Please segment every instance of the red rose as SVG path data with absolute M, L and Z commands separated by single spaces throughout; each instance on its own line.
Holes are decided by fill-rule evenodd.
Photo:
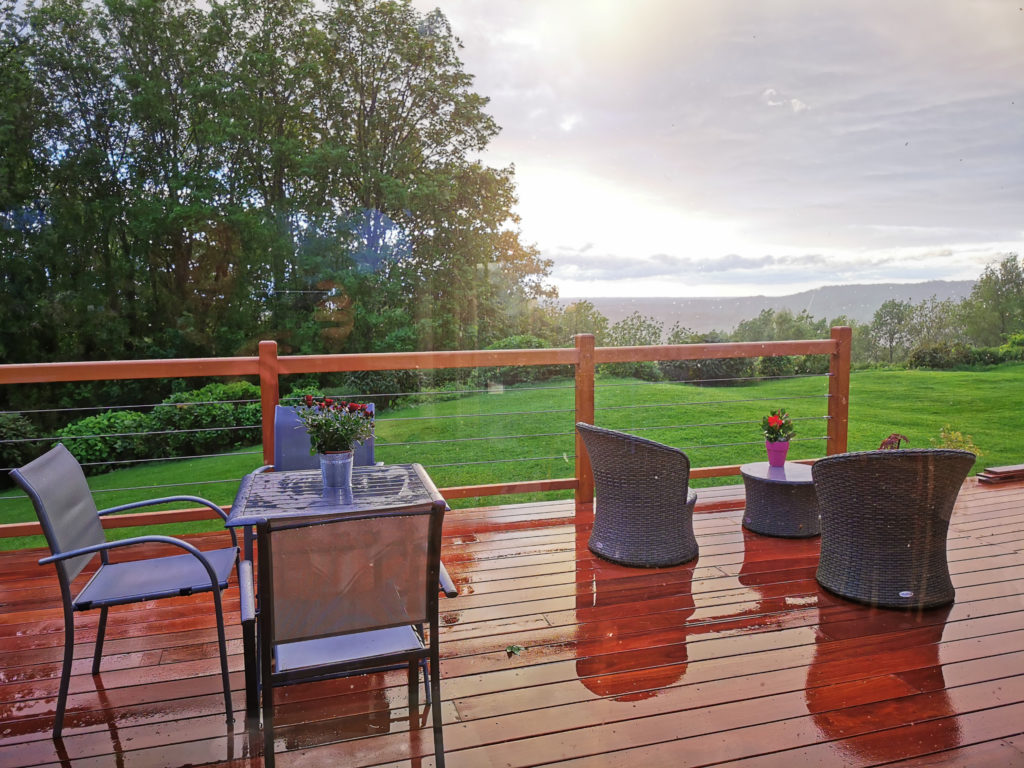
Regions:
M 768 421 L 768 425 L 773 428 L 780 428 L 783 424 L 783 420 L 779 417 L 774 415 L 769 417 Z
M 323 402 L 324 406 L 329 406 L 333 404 L 334 400 L 330 398 L 325 398 Z
M 313 396 L 309 394 L 308 393 L 305 397 L 305 404 L 308 406 L 312 406 L 313 402 Z

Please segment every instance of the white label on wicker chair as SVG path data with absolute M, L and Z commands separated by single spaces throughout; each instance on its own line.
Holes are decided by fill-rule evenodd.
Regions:
M 913 597 L 914 594 L 913 591 L 905 590 L 898 593 L 899 597 L 904 598 L 908 598 Z

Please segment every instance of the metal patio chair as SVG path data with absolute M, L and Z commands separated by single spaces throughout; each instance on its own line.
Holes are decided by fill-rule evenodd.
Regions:
M 62 443 L 10 475 L 32 500 L 52 555 L 39 560 L 40 564 L 54 563 L 56 569 L 63 603 L 65 632 L 63 661 L 53 733 L 55 738 L 61 737 L 74 653 L 74 616 L 76 612 L 99 608 L 100 614 L 91 674 L 99 675 L 108 610 L 112 606 L 212 591 L 216 616 L 222 681 L 227 718 L 230 723 L 233 717 L 220 592 L 225 589 L 238 556 L 238 546 L 205 552 L 182 540 L 162 535 L 148 535 L 107 542 L 99 518 L 106 514 L 168 502 L 187 501 L 206 506 L 226 517 L 221 509 L 211 501 L 191 496 L 173 496 L 121 505 L 100 511 L 96 506 L 80 464 Z M 185 554 L 141 560 L 111 563 L 108 554 L 109 550 L 159 542 L 183 550 Z M 99 553 L 100 566 L 77 595 L 72 596 L 72 583 Z
M 274 417 L 274 470 L 283 471 L 319 468 L 319 459 L 315 454 L 311 455 L 311 440 L 298 416 L 297 407 L 276 405 Z M 374 450 L 375 438 L 372 436 L 354 448 L 353 466 L 369 466 L 375 464 L 375 454 Z M 374 403 L 366 403 L 367 410 L 372 416 L 375 412 Z
M 431 710 L 436 764 L 444 766 L 439 666 L 438 585 L 444 502 L 438 499 L 428 509 L 365 513 L 326 520 L 272 522 L 259 526 L 258 615 L 251 597 L 251 585 L 242 585 L 242 613 L 247 665 L 259 663 L 266 761 L 273 763 L 273 691 L 276 686 L 407 667 L 411 723 L 418 705 L 418 669 L 425 660 L 424 685 Z M 239 574 L 251 574 L 251 566 L 243 560 Z M 253 636 L 258 637 L 258 649 L 253 647 Z
M 666 567 L 683 563 L 698 557 L 698 546 L 694 533 L 692 520 L 697 494 L 688 487 L 690 461 L 683 451 L 660 443 L 580 422 L 576 427 L 583 440 L 593 468 L 596 497 L 593 528 L 588 544 L 591 551 L 605 559 L 625 565 L 644 567 Z
M 813 479 L 821 514 L 821 552 L 816 577 L 821 586 L 838 595 L 858 602 L 889 608 L 930 608 L 952 603 L 955 595 L 948 568 L 946 546 L 949 521 L 960 489 L 977 457 L 968 451 L 941 449 L 859 451 L 820 458 L 813 466 Z

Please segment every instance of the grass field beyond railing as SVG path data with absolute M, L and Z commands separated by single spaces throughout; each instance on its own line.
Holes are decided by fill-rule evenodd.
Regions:
M 555 381 L 542 388 L 507 388 L 495 394 L 475 394 L 382 412 L 377 420 L 377 460 L 389 463 L 423 463 L 439 487 L 573 476 L 573 390 L 571 381 Z M 813 377 L 718 387 L 599 378 L 595 389 L 596 423 L 685 449 L 694 467 L 727 465 L 764 460 L 758 422 L 770 407 L 785 406 L 797 420 L 798 436 L 789 458 L 814 458 L 825 454 L 827 377 Z M 984 454 L 975 467 L 1020 463 L 1024 454 L 1024 364 L 1006 364 L 989 370 L 964 372 L 887 370 L 855 372 L 851 378 L 849 450 L 870 450 L 892 431 L 907 435 L 911 447 L 930 447 L 945 425 L 969 435 Z M 228 456 L 140 465 L 89 478 L 100 508 L 143 498 L 185 494 L 204 496 L 220 504 L 231 504 L 240 477 L 263 463 L 259 447 L 248 447 Z M 35 519 L 25 494 L 15 489 L 0 493 L 0 524 Z M 453 506 L 464 507 L 572 496 L 569 491 L 455 500 Z M 217 521 L 160 525 L 160 532 L 172 534 L 214 529 Z M 0 538 L 0 550 L 43 545 L 42 537 Z M 111 539 L 141 535 L 153 528 L 137 527 L 108 530 Z M 695 481 L 694 486 L 738 482 L 735 477 Z

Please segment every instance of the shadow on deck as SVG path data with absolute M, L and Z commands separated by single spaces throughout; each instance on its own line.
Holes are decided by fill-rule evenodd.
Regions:
M 461 595 L 442 602 L 442 685 L 447 761 L 452 768 L 490 766 L 856 766 L 883 764 L 1024 767 L 1024 483 L 985 488 L 969 480 L 960 496 L 950 532 L 949 557 L 958 599 L 952 607 L 915 614 L 866 608 L 824 593 L 814 581 L 818 542 L 760 537 L 741 529 L 742 489 L 704 494 L 716 500 L 695 517 L 701 557 L 688 565 L 654 570 L 624 568 L 596 559 L 586 547 L 590 525 L 563 502 L 455 511 L 446 518 L 444 557 Z M 225 730 L 210 596 L 180 598 L 112 610 L 102 675 L 88 674 L 97 615 L 81 616 L 63 745 L 50 740 L 62 645 L 62 616 L 53 568 L 35 565 L 40 551 L 0 554 L 0 767 L 41 765 L 105 766 L 262 765 L 261 740 L 246 731 L 237 590 L 225 593 L 237 720 L 233 731 Z M 410 728 L 403 671 L 282 688 L 274 727 L 278 766 L 433 766 L 430 728 Z M 222 533 L 189 537 L 206 549 L 224 543 Z

